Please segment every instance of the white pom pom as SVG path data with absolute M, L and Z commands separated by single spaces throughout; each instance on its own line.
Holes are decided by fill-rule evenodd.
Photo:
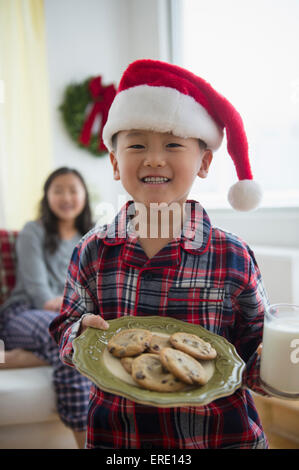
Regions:
M 228 196 L 228 200 L 230 204 L 235 210 L 242 211 L 249 211 L 257 208 L 261 202 L 262 196 L 262 191 L 260 185 L 256 182 L 252 180 L 240 180 L 232 186 L 229 191 Z

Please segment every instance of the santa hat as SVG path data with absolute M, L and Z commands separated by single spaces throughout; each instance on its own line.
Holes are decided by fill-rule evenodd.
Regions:
M 223 131 L 225 127 L 227 140 L 227 149 L 234 163 L 239 181 L 230 188 L 228 195 L 228 200 L 234 209 L 244 211 L 255 209 L 261 201 L 262 193 L 260 186 L 253 179 L 248 153 L 248 143 L 241 116 L 227 99 L 217 92 L 208 82 L 188 71 L 178 66 L 160 61 L 148 60 L 137 60 L 128 66 L 121 79 L 116 96 L 110 108 L 108 118 L 103 131 L 103 140 L 108 150 L 112 151 L 112 136 L 121 130 L 144 129 L 160 132 L 170 132 L 177 136 L 185 138 L 191 137 L 202 139 L 213 152 L 219 148 L 223 139 Z

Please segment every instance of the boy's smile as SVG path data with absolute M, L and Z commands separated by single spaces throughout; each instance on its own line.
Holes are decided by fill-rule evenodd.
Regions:
M 131 131 L 120 131 L 117 136 L 117 145 L 110 157 L 114 173 L 114 179 L 121 181 L 125 189 L 133 198 L 135 202 L 144 203 L 147 207 L 152 203 L 164 203 L 169 204 L 176 202 L 183 204 L 186 200 L 196 176 L 206 178 L 212 158 L 211 150 L 202 150 L 199 145 L 198 139 L 177 137 L 169 133 L 163 133 L 145 130 L 133 130 Z

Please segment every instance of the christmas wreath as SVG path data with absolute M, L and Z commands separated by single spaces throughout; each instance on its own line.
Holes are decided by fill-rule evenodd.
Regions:
M 108 152 L 102 140 L 102 131 L 108 116 L 108 112 L 116 93 L 116 90 L 113 84 L 107 86 L 103 86 L 101 76 L 87 78 L 83 83 L 70 84 L 65 90 L 63 102 L 59 107 L 65 125 L 71 138 L 82 148 L 84 148 L 96 156 L 100 156 Z

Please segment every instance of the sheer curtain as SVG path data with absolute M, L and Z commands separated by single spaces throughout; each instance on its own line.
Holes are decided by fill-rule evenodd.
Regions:
M 44 13 L 43 0 L 0 0 L 0 179 L 0 226 L 5 228 L 20 229 L 26 221 L 36 217 L 37 204 L 41 197 L 43 183 L 52 167 L 47 67 L 46 54 Z
M 264 189 L 263 207 L 299 207 L 299 186 L 298 182 L 299 162 L 299 64 L 298 56 L 299 32 L 299 0 L 253 0 L 249 2 L 237 0 L 172 0 L 174 15 L 173 28 L 176 39 L 174 46 L 174 61 L 203 77 L 232 102 L 243 118 L 249 142 L 249 152 L 254 176 Z M 226 149 L 226 140 L 215 154 L 207 180 L 195 182 L 194 192 L 201 194 L 204 206 L 214 208 L 229 207 L 226 198 L 227 190 L 237 179 L 234 167 Z

